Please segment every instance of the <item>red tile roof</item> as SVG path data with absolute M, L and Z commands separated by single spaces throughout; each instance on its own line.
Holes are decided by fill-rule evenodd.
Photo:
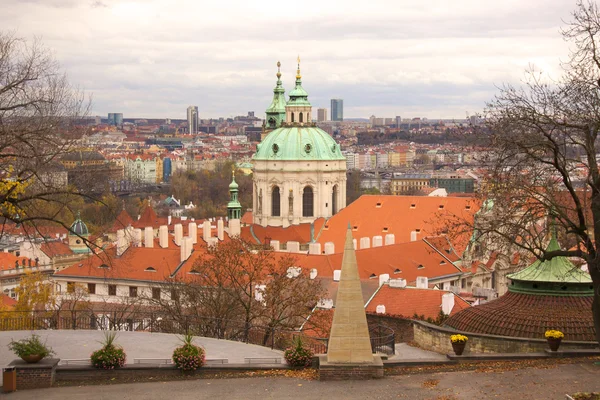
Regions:
M 0 308 L 11 309 L 17 304 L 17 301 L 8 296 L 4 294 L 0 294 Z
M 396 243 L 409 242 L 412 231 L 418 231 L 418 239 L 431 235 L 437 235 L 444 230 L 449 221 L 456 218 L 463 218 L 469 222 L 473 222 L 473 217 L 480 207 L 480 201 L 472 197 L 462 198 L 411 196 L 363 195 L 327 221 L 323 230 L 316 240 L 321 243 L 334 242 L 337 251 L 343 250 L 344 236 L 349 222 L 353 228 L 353 237 L 359 240 L 363 237 L 384 236 L 388 233 L 394 234 Z M 458 253 L 462 254 L 470 237 L 469 233 L 451 238 L 451 242 Z
M 31 265 L 35 265 L 35 261 L 31 260 L 26 257 L 18 257 L 13 253 L 4 252 L 0 252 L 0 270 L 7 270 L 14 269 L 17 261 L 20 268 L 24 262 L 27 267 L 31 262 Z
M 52 258 L 56 256 L 69 255 L 73 254 L 73 252 L 69 246 L 65 243 L 61 241 L 50 241 L 44 242 L 41 246 L 41 251 L 45 253 L 48 257 Z
M 303 223 L 305 224 L 293 225 L 285 228 L 269 226 L 265 227 L 256 224 L 245 227 L 242 229 L 241 236 L 246 240 L 256 243 L 256 239 L 258 239 L 258 243 L 265 243 L 266 238 L 269 238 L 273 240 L 279 240 L 281 244 L 286 243 L 289 241 L 296 241 L 300 243 L 309 243 L 311 240 L 311 223 Z M 315 235 L 320 231 L 325 222 L 325 218 L 319 218 L 314 221 L 314 229 Z
M 434 319 L 438 317 L 439 313 L 442 308 L 442 296 L 450 292 L 442 290 L 426 289 L 421 289 L 409 287 L 403 288 L 394 288 L 384 284 L 376 293 L 366 307 L 366 312 L 375 313 L 378 305 L 385 305 L 385 314 L 395 316 L 406 318 L 412 318 L 416 315 Z M 462 310 L 472 306 L 464 300 L 455 294 L 454 299 L 454 306 L 451 311 L 450 315 L 453 315 Z
M 592 311 L 593 296 L 555 296 L 514 293 L 510 291 L 500 298 L 481 305 L 466 309 L 446 320 L 445 325 L 464 332 L 479 333 L 504 336 L 543 339 L 546 330 L 553 329 L 562 331 L 565 335 L 565 340 L 586 341 L 595 341 L 595 335 Z
M 130 215 L 129 215 L 125 209 L 123 209 L 117 217 L 110 231 L 112 232 L 116 232 L 117 230 L 124 229 L 130 225 L 133 225 L 134 222 Z
M 91 256 L 55 273 L 55 277 L 71 277 L 113 279 L 138 280 L 143 281 L 163 281 L 175 271 L 180 263 L 180 248 L 161 248 L 129 247 L 120 257 L 116 257 L 116 251 L 114 247 L 101 254 Z M 154 271 L 148 270 L 150 266 Z

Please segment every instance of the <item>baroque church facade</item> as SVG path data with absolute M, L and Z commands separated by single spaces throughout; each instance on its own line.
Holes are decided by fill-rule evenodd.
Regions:
M 286 226 L 312 222 L 319 217 L 329 218 L 346 206 L 346 159 L 342 154 L 339 144 L 326 132 L 318 128 L 311 120 L 312 107 L 308 99 L 308 93 L 303 89 L 299 61 L 294 89 L 289 93 L 289 101 L 285 100 L 285 92 L 281 80 L 280 63 L 278 62 L 277 82 L 274 90 L 273 101 L 266 111 L 265 129 L 270 131 L 257 146 L 257 150 L 253 158 L 253 222 L 262 226 Z

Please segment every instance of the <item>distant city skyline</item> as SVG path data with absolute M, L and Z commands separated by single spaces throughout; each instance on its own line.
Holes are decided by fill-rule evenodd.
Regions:
M 70 82 L 93 97 L 92 115 L 105 115 L 116 110 L 127 116 L 185 119 L 188 104 L 198 105 L 204 118 L 244 115 L 251 108 L 261 119 L 270 102 L 276 79 L 276 61 L 281 61 L 282 82 L 287 93 L 292 90 L 298 53 L 302 60 L 303 85 L 314 108 L 329 108 L 331 98 L 344 98 L 344 119 L 357 118 L 407 116 L 438 118 L 459 118 L 482 111 L 503 83 L 520 84 L 528 65 L 533 64 L 556 79 L 560 73 L 560 61 L 568 56 L 568 49 L 558 32 L 563 20 L 569 20 L 576 1 L 552 0 L 523 2 L 515 0 L 486 4 L 473 0 L 423 2 L 415 0 L 362 2 L 346 1 L 319 2 L 307 0 L 302 7 L 306 12 L 298 13 L 295 4 L 264 2 L 257 4 L 234 0 L 230 2 L 162 0 L 135 1 L 103 0 L 84 2 L 73 0 L 4 0 L 0 26 L 28 40 L 38 35 L 67 72 Z M 202 23 L 195 23 L 199 14 L 205 16 Z M 244 24 L 249 17 L 254 22 L 249 26 Z

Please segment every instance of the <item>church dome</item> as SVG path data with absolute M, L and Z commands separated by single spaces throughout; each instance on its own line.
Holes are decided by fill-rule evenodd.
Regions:
M 73 223 L 70 228 L 70 234 L 72 234 L 80 236 L 85 236 L 89 234 L 88 228 L 87 227 L 85 223 L 79 218 L 77 218 Z
M 316 127 L 308 126 L 293 126 L 291 127 L 282 127 L 275 130 L 268 134 L 262 142 L 257 146 L 257 150 L 253 158 L 255 160 L 290 160 L 323 161 L 346 160 L 341 152 L 339 144 L 326 132 Z

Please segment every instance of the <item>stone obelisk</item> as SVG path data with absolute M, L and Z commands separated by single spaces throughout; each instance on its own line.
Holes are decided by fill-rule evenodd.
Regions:
M 370 339 L 359 274 L 353 242 L 351 227 L 347 229 L 341 272 L 327 354 L 320 357 L 320 380 L 339 379 L 365 379 L 383 377 L 383 365 L 380 357 L 373 354 Z

